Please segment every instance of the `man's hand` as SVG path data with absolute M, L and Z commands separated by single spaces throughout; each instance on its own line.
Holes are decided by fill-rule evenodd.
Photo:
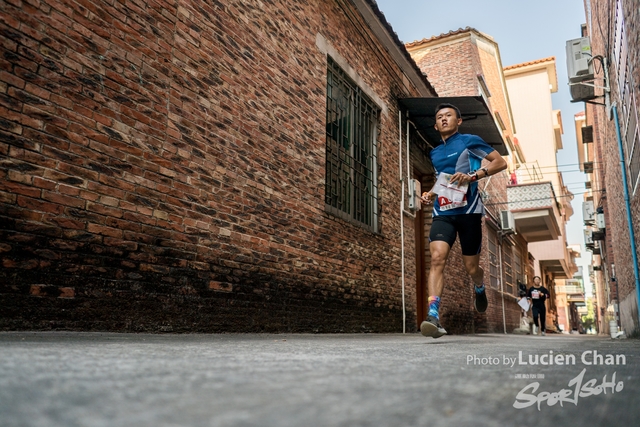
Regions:
M 436 196 L 436 194 L 430 191 L 428 192 L 423 192 L 421 198 L 422 201 L 427 204 L 431 204 Z
M 457 172 L 451 176 L 451 178 L 449 182 L 452 184 L 456 184 L 459 186 L 469 183 L 473 181 L 474 176 L 461 172 Z

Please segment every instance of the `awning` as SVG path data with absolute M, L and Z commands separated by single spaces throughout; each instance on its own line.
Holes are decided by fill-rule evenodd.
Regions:
M 460 133 L 474 134 L 480 137 L 502 155 L 509 154 L 502 138 L 502 132 L 497 126 L 492 113 L 481 96 L 466 96 L 462 97 L 399 98 L 399 104 L 409 113 L 409 118 L 415 125 L 420 134 L 434 146 L 440 143 L 439 133 L 435 129 L 435 107 L 441 103 L 451 103 L 460 109 L 463 121 L 459 129 Z

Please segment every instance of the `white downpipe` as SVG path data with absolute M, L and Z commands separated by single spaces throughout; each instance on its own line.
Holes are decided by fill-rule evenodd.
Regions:
M 405 273 L 404 250 L 404 226 L 403 222 L 404 190 L 404 181 L 402 184 L 402 192 L 403 192 L 401 200 L 400 215 L 401 237 L 401 258 L 402 280 L 402 301 L 403 323 L 403 334 L 406 333 L 406 319 L 405 296 Z
M 402 169 L 402 113 L 399 109 L 399 172 L 401 184 L 400 220 L 401 234 L 401 274 L 402 292 L 403 334 L 406 334 L 406 319 L 405 296 L 405 273 L 404 250 L 404 223 L 403 219 L 404 215 L 404 205 L 405 201 L 404 196 L 405 196 L 404 183 Z
M 409 117 L 407 117 L 406 130 L 406 154 L 407 172 L 407 176 L 406 181 L 408 186 L 411 179 L 410 168 L 410 148 L 409 131 L 410 127 L 409 126 Z M 409 188 L 406 189 L 409 190 Z
M 504 285 L 502 256 L 502 238 L 500 238 L 498 247 L 499 251 L 500 276 L 501 297 L 502 303 L 502 312 L 503 322 L 504 334 L 507 334 L 506 325 L 505 307 L 504 302 Z

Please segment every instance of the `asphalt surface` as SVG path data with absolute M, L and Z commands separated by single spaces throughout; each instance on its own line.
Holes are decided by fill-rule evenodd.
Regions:
M 553 335 L 543 337 L 496 335 L 448 336 L 436 340 L 415 334 L 379 335 L 164 335 L 51 332 L 0 332 L 0 427 L 147 426 L 298 426 L 450 426 L 637 426 L 640 419 L 640 340 L 612 340 L 608 337 Z

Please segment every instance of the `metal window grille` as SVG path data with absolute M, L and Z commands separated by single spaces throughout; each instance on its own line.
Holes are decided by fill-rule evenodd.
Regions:
M 629 174 L 631 178 L 630 182 L 634 195 L 637 191 L 640 180 L 640 131 L 638 128 L 637 123 L 635 127 L 628 135 L 631 141 L 630 144 L 632 147 L 632 151 L 630 156 L 629 165 Z
M 514 290 L 513 288 L 514 278 L 514 272 L 512 266 L 512 247 L 508 244 L 503 246 L 503 254 L 504 278 L 504 291 L 509 294 L 513 294 Z
M 622 2 L 618 0 L 616 4 L 616 16 L 614 38 L 614 61 L 617 71 L 618 92 L 620 96 L 621 128 L 623 143 L 627 165 L 628 180 L 632 193 L 636 194 L 640 181 L 640 135 L 638 131 L 638 110 L 635 104 L 635 88 L 629 81 L 634 72 L 630 61 L 626 29 L 622 11 Z
M 640 137 L 638 125 L 638 110 L 635 101 L 635 92 L 632 85 L 629 85 L 629 90 L 627 90 L 627 95 L 623 101 L 627 106 L 629 114 L 623 125 L 623 139 L 626 150 L 628 172 L 629 176 L 629 184 L 633 194 L 637 193 L 638 185 L 640 178 Z
M 327 79 L 326 141 L 326 179 L 325 202 L 328 211 L 341 218 L 354 221 L 376 232 L 378 231 L 377 145 L 377 130 L 379 109 L 345 73 L 334 61 L 329 57 Z
M 515 277 L 516 281 L 524 282 L 523 281 L 523 271 L 522 258 L 518 249 L 514 249 L 514 265 Z

